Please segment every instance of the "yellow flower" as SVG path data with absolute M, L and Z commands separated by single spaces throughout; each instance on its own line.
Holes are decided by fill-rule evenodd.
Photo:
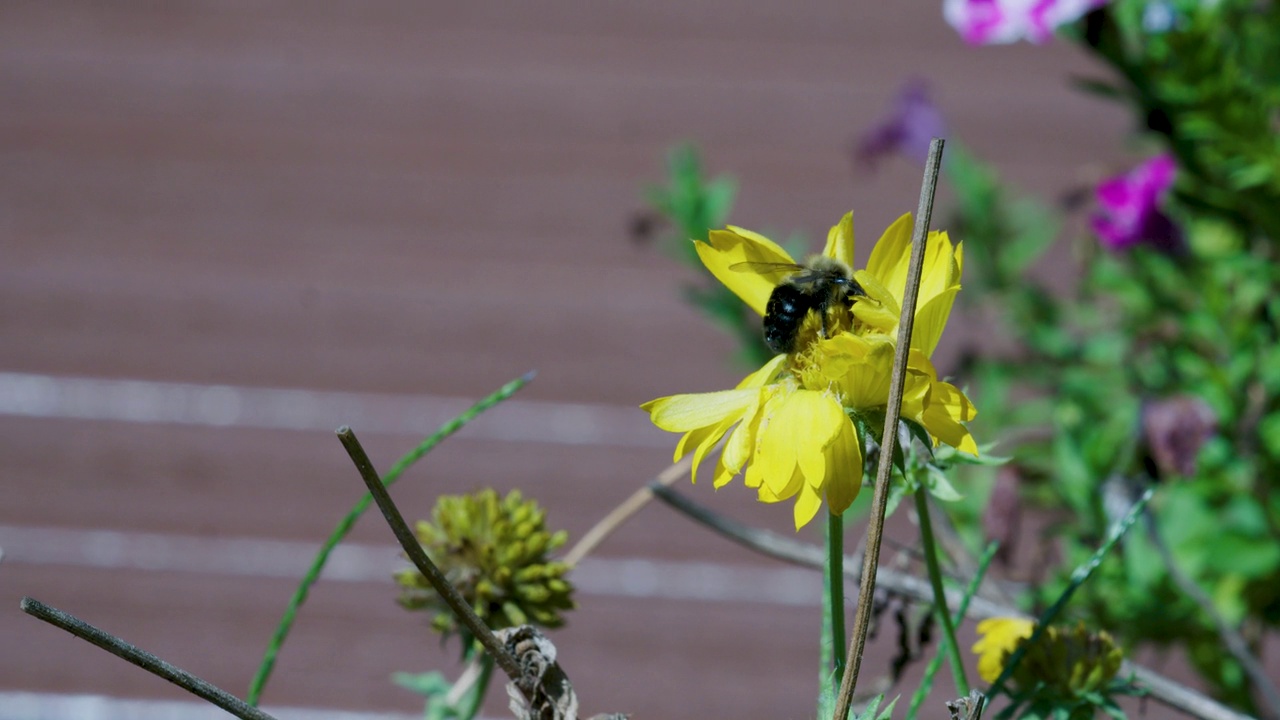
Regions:
M 1050 699 L 1064 700 L 1103 690 L 1117 674 L 1124 656 L 1109 634 L 1103 631 L 1092 632 L 1080 623 L 1070 628 L 1050 626 L 1026 653 L 1012 675 L 1012 685 L 1021 690 L 1033 690 Z M 1021 643 L 1031 637 L 1036 626 L 1034 621 L 1018 618 L 990 618 L 979 623 L 976 630 L 981 637 L 971 650 L 979 656 L 979 673 L 985 682 L 994 683 L 1004 669 L 1005 663 Z
M 979 655 L 978 673 L 986 683 L 994 683 L 1002 672 L 1007 659 L 1015 650 L 1018 644 L 1032 635 L 1036 622 L 1019 618 L 990 618 L 980 622 L 976 628 L 980 638 L 972 647 L 972 652 Z
M 868 296 L 848 308 L 839 303 L 823 317 L 814 312 L 801 322 L 794 351 L 774 358 L 729 391 L 661 397 L 643 405 L 657 426 L 683 435 L 676 448 L 675 459 L 694 453 L 694 482 L 700 461 L 727 435 L 713 484 L 719 488 L 745 469 L 744 481 L 766 503 L 795 498 L 794 519 L 797 530 L 814 517 L 825 498 L 832 513 L 842 513 L 856 498 L 863 480 L 863 443 L 851 415 L 882 413 L 887 399 L 910 246 L 911 217 L 905 214 L 886 231 L 872 252 L 867 270 L 853 270 L 853 277 Z M 943 232 L 930 234 L 903 399 L 902 417 L 919 423 L 934 438 L 976 455 L 978 448 L 963 424 L 977 413 L 960 389 L 939 380 L 928 358 L 937 343 L 958 290 L 963 252 Z M 761 315 L 777 283 L 767 273 L 743 272 L 741 263 L 795 263 L 788 253 L 772 241 L 748 230 L 732 227 L 710 233 L 709 242 L 695 245 L 701 259 L 711 273 Z M 851 267 L 854 249 L 851 212 L 831 229 L 823 255 Z

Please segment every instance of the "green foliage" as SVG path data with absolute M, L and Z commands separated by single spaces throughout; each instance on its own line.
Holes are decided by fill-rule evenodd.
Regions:
M 1167 32 L 1151 33 L 1142 27 L 1143 2 L 1117 2 L 1097 12 L 1074 35 L 1115 71 L 1115 77 L 1077 82 L 1083 89 L 1129 104 L 1147 141 L 1166 148 L 1178 161 L 1175 191 L 1163 209 L 1181 226 L 1187 245 L 1182 253 L 1140 247 L 1115 255 L 1090 243 L 1079 248 L 1081 283 L 1069 296 L 1054 295 L 1024 272 L 1046 248 L 1044 235 L 1012 221 L 1030 205 L 1001 186 L 994 172 L 966 153 L 953 160 L 946 177 L 957 187 L 956 227 L 972 263 L 986 268 L 969 277 L 963 298 L 999 311 L 1020 349 L 1009 357 L 973 357 L 970 364 L 982 436 L 998 437 L 1010 428 L 1038 427 L 1043 437 L 1019 443 L 1012 452 L 1027 498 L 1064 517 L 1049 530 L 1061 550 L 1064 568 L 1087 555 L 1111 520 L 1105 497 L 1112 488 L 1159 482 L 1165 489 L 1151 513 L 1150 533 L 1133 535 L 1080 594 L 1077 612 L 1132 645 L 1183 646 L 1203 675 L 1240 708 L 1252 708 L 1245 677 L 1224 647 L 1207 613 L 1177 587 L 1156 543 L 1166 543 L 1174 563 L 1213 599 L 1212 610 L 1234 626 L 1276 629 L 1280 621 L 1280 335 L 1278 244 L 1280 232 L 1280 5 L 1229 1 L 1220 3 L 1174 3 L 1175 21 Z M 1152 407 L 1169 398 L 1192 398 L 1210 408 L 1214 421 L 1205 442 L 1161 435 L 1152 425 Z M 1056 595 L 1068 582 L 1061 568 L 1048 577 L 1035 601 Z M 1182 469 L 1170 467 L 1161 455 L 1180 443 L 1191 457 Z
M 733 293 L 709 274 L 697 255 L 694 242 L 706 242 L 710 230 L 725 227 L 737 190 L 736 181 L 727 175 L 709 179 L 704 177 L 701 160 L 692 145 L 682 145 L 671 151 L 668 162 L 668 181 L 666 186 L 650 186 L 646 192 L 646 198 L 651 208 L 674 229 L 664 238 L 663 245 L 675 258 L 702 275 L 700 282 L 686 286 L 684 290 L 687 300 L 737 339 L 741 348 L 740 359 L 745 366 L 758 367 L 774 355 L 763 342 L 760 319 Z
M 424 720 L 469 720 L 475 716 L 478 710 L 488 683 L 487 674 L 484 681 L 471 686 L 456 703 L 452 701 L 450 696 L 455 687 L 440 672 L 430 672 L 414 674 L 400 672 L 393 674 L 392 681 L 397 685 L 425 698 Z M 488 661 L 488 672 L 492 670 L 492 661 Z
M 898 699 L 896 698 L 883 708 L 879 708 L 884 699 L 884 694 L 878 694 L 869 701 L 861 712 L 855 713 L 851 716 L 852 720 L 890 720 L 892 712 Z M 834 708 L 826 714 L 829 717 Z
M 1164 33 L 1147 33 L 1142 26 L 1142 2 L 1130 0 L 1099 16 L 1096 30 L 1088 45 L 1122 75 L 1127 85 L 1117 88 L 1116 95 L 1132 104 L 1149 129 L 1164 136 L 1185 174 L 1179 181 L 1179 199 L 1193 209 L 1230 221 L 1242 230 L 1258 231 L 1274 239 L 1280 236 L 1280 136 L 1276 132 L 1276 111 L 1280 104 L 1280 5 L 1242 0 L 1226 0 L 1217 3 L 1177 2 L 1174 26 Z

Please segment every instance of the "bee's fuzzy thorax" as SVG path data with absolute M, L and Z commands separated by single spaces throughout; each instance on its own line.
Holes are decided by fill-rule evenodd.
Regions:
M 846 278 L 852 278 L 852 270 L 843 262 L 835 258 L 819 254 L 808 257 L 803 265 L 810 271 L 814 273 L 836 275 Z

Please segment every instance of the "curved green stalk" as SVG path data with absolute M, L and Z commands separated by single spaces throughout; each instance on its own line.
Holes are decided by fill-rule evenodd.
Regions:
M 999 676 L 985 694 L 985 702 L 989 704 L 991 699 L 1004 689 L 1003 687 L 1029 649 L 1037 643 L 1048 626 L 1053 622 L 1077 589 L 1089 578 L 1109 552 L 1137 520 L 1154 493 L 1154 488 L 1149 488 L 1134 504 L 1124 518 L 1113 526 L 1106 540 L 1087 561 L 1073 570 L 1068 585 L 1052 605 L 1039 616 L 1032 634 L 1025 642 L 1021 642 L 1007 660 Z
M 968 696 L 970 689 L 956 637 L 955 626 L 947 606 L 941 571 L 938 561 L 936 544 L 934 539 L 927 498 L 927 490 L 922 485 L 914 493 L 917 512 L 919 516 L 922 544 L 935 601 L 934 606 L 944 630 L 946 650 L 959 698 Z
M 965 617 L 971 599 L 976 595 L 988 568 L 999 546 L 995 541 L 988 545 L 979 561 L 974 576 L 965 590 L 954 616 L 954 623 L 958 625 Z M 920 684 L 912 696 L 905 720 L 914 720 L 931 689 L 933 679 L 941 665 L 946 649 L 941 647 L 934 655 L 926 669 Z M 950 642 L 945 638 L 943 642 Z
M 305 601 L 312 586 L 318 579 L 333 549 L 343 540 L 372 501 L 372 496 L 367 492 L 339 522 L 334 530 L 321 547 L 293 595 L 266 649 L 261 663 L 252 681 L 246 697 L 246 703 L 256 706 L 262 691 L 273 670 L 277 655 L 292 627 L 298 610 Z M 512 396 L 534 378 L 531 372 L 507 383 L 445 424 L 399 460 L 384 476 L 383 484 L 388 487 L 398 480 L 401 474 L 446 438 L 452 435 L 482 413 Z

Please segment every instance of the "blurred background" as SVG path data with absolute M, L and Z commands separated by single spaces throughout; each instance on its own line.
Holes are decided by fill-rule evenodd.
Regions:
M 953 130 L 1016 186 L 1053 198 L 1114 170 L 1081 164 L 1123 155 L 1124 111 L 1069 90 L 1067 77 L 1090 66 L 1067 44 L 971 50 L 943 20 L 940 3 L 648 2 L 644 3 L 186 2 L 109 5 L 11 0 L 0 7 L 0 522 L 0 717 L 165 717 L 199 708 L 182 692 L 18 611 L 23 594 L 76 614 L 241 696 L 311 554 L 364 489 L 331 430 L 350 423 L 383 469 L 444 420 L 512 378 L 537 369 L 534 383 L 418 464 L 394 491 L 407 517 L 425 517 L 439 493 L 519 487 L 546 507 L 549 525 L 575 537 L 668 464 L 676 438 L 652 428 L 638 404 L 671 393 L 721 389 L 741 378 L 734 342 L 683 301 L 680 288 L 694 275 L 632 232 L 648 186 L 664 181 L 667 152 L 683 140 L 698 144 L 708 171 L 736 175 L 740 193 L 729 221 L 782 239 L 799 232 L 814 242 L 852 208 L 863 258 L 885 225 L 917 203 L 921 169 L 904 159 L 882 163 L 874 175 L 854 161 L 853 147 L 910 80 L 926 77 Z M 816 686 L 820 575 L 767 562 L 654 505 L 609 539 L 577 574 L 579 608 L 552 638 L 586 709 L 658 718 L 811 717 Z M 422 701 L 389 681 L 393 671 L 455 670 L 456 644 L 442 647 L 422 616 L 399 609 L 390 573 L 402 564 L 381 518 L 366 516 L 302 610 L 263 702 L 308 718 L 339 711 L 414 717 Z M 791 534 L 791 512 L 759 505 L 737 483 L 722 490 L 678 486 L 732 516 Z M 959 317 L 936 358 L 944 374 L 984 325 Z M 863 673 L 881 672 L 894 648 L 880 637 Z M 486 712 L 502 716 L 506 699 L 496 690 Z M 820 541 L 816 524 L 801 539 Z

